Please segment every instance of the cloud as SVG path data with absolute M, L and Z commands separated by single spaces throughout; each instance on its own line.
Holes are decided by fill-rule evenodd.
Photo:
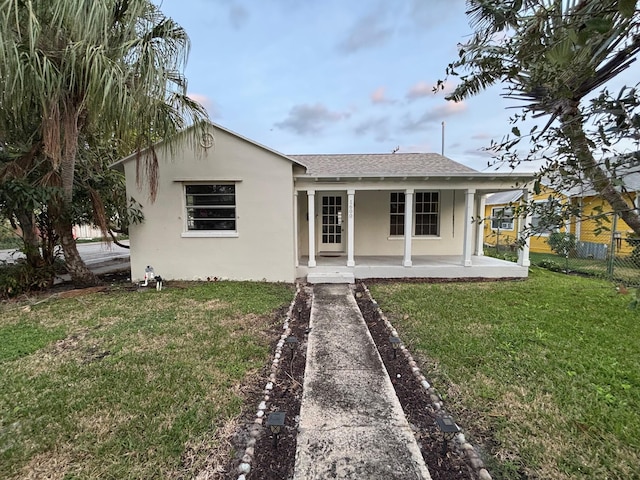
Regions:
M 230 6 L 229 13 L 229 19 L 234 29 L 238 30 L 245 25 L 249 17 L 249 12 L 242 6 L 234 3 Z
M 345 39 L 338 44 L 338 49 L 342 52 L 347 54 L 355 52 L 362 49 L 374 47 L 384 43 L 391 35 L 393 29 L 384 27 L 381 22 L 382 12 L 377 13 L 373 13 L 364 17 L 357 21 Z
M 492 139 L 494 137 L 490 134 L 486 133 L 478 133 L 473 135 L 469 138 L 473 139 L 482 140 Z
M 218 105 L 210 98 L 204 94 L 194 93 L 192 92 L 187 94 L 189 98 L 199 103 L 206 109 L 209 114 L 210 118 L 220 118 L 221 116 L 220 110 Z
M 408 131 L 417 131 L 421 130 L 429 124 L 443 121 L 444 119 L 461 113 L 467 110 L 466 104 L 463 102 L 449 102 L 438 106 L 426 112 L 417 119 L 413 119 L 407 115 L 404 120 L 403 130 Z
M 424 81 L 420 81 L 412 86 L 406 94 L 406 98 L 410 101 L 416 100 L 416 99 L 428 96 L 433 96 L 434 94 L 433 90 L 434 86 L 433 84 L 428 84 Z
M 382 142 L 389 140 L 390 137 L 389 132 L 388 117 L 380 117 L 378 118 L 371 118 L 359 124 L 354 130 L 354 134 L 361 136 L 371 133 L 373 133 L 375 141 Z
M 373 91 L 370 97 L 372 104 L 388 104 L 395 103 L 395 100 L 390 99 L 386 97 L 386 87 L 382 86 Z
M 349 117 L 350 113 L 338 112 L 332 112 L 323 105 L 318 103 L 314 105 L 303 104 L 292 107 L 286 119 L 275 124 L 276 127 L 286 130 L 291 130 L 298 134 L 302 135 L 320 133 L 328 125 Z

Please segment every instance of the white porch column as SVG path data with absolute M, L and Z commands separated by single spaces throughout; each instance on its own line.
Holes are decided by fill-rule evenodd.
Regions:
M 309 256 L 308 267 L 316 267 L 315 252 L 315 190 L 307 190 L 308 204 L 308 232 L 309 252 Z
M 299 251 L 298 244 L 299 240 L 298 221 L 299 212 L 298 211 L 298 191 L 295 191 L 293 201 L 293 210 L 294 214 L 293 218 L 294 238 L 294 249 L 295 263 L 295 267 L 299 267 Z
M 403 266 L 408 267 L 412 266 L 412 242 L 413 220 L 413 201 L 414 189 L 406 189 L 405 191 L 404 236 L 404 251 Z
M 354 253 L 354 201 L 355 189 L 348 189 L 347 192 L 348 197 L 347 202 L 347 242 L 347 266 L 351 267 L 355 266 Z
M 472 262 L 471 258 L 472 254 L 473 239 L 472 231 L 473 233 L 473 218 L 475 193 L 475 189 L 467 189 L 465 192 L 465 223 L 463 245 L 463 266 L 471 266 Z
M 484 219 L 485 213 L 486 199 L 487 195 L 481 195 L 479 196 L 476 227 L 476 235 L 475 256 L 484 256 L 484 232 L 486 219 Z
M 530 238 L 528 234 L 524 243 L 519 250 L 518 255 L 518 265 L 525 267 L 530 267 L 530 260 L 529 256 L 530 248 Z M 527 208 L 527 212 L 525 216 L 523 221 L 520 226 L 520 230 L 519 234 L 521 235 L 524 230 L 531 224 L 531 213 L 529 208 Z M 523 196 L 522 201 L 523 205 L 528 206 L 531 194 L 528 189 L 523 189 Z

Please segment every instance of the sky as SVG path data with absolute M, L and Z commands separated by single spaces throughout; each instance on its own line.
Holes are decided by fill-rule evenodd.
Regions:
M 185 29 L 191 40 L 191 48 L 186 70 L 189 95 L 203 104 L 214 122 L 256 142 L 285 154 L 425 152 L 443 152 L 449 158 L 481 171 L 487 169 L 491 156 L 484 150 L 494 138 L 497 142 L 510 132 L 509 116 L 516 112 L 505 108 L 514 104 L 500 96 L 501 87 L 495 87 L 460 103 L 446 101 L 444 93 L 433 94 L 433 85 L 445 76 L 446 65 L 457 58 L 458 44 L 468 40 L 471 32 L 463 0 L 156 0 L 164 14 L 174 19 Z M 445 88 L 449 91 L 454 85 L 450 81 Z

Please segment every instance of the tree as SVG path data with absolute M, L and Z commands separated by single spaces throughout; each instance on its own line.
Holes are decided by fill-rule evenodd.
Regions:
M 507 162 L 513 167 L 525 160 L 543 161 L 536 184 L 537 189 L 543 177 L 549 179 L 555 189 L 566 191 L 576 187 L 595 190 L 636 233 L 640 235 L 640 217 L 625 187 L 624 179 L 630 172 L 639 172 L 640 160 L 638 144 L 640 137 L 640 125 L 638 85 L 622 88 L 616 96 L 607 87 L 608 83 L 623 72 L 635 61 L 640 49 L 640 16 L 633 0 L 468 0 L 468 14 L 475 32 L 471 40 L 460 46 L 458 59 L 447 66 L 447 76 L 458 76 L 460 81 L 447 100 L 460 101 L 495 84 L 502 84 L 506 91 L 503 96 L 524 102 L 512 119 L 513 127 L 510 134 L 490 146 L 501 160 Z M 518 124 L 531 121 L 546 116 L 545 126 L 534 124 L 528 135 L 521 134 Z M 563 213 L 566 217 L 577 214 L 575 206 L 566 203 Z M 525 139 L 529 141 L 529 151 L 523 154 L 518 148 Z
M 29 131 L 24 119 L 39 118 L 38 133 L 42 140 L 42 148 L 51 170 L 50 180 L 59 184 L 61 193 L 49 206 L 65 257 L 67 268 L 75 284 L 95 284 L 97 280 L 80 258 L 72 234 L 73 219 L 72 208 L 77 159 L 83 132 L 90 131 L 104 144 L 130 145 L 139 152 L 157 140 L 167 138 L 190 123 L 200 124 L 207 116 L 203 108 L 186 96 L 186 80 L 180 72 L 186 59 L 189 43 L 185 31 L 164 15 L 148 0 L 50 0 L 45 2 L 33 0 L 0 0 L 0 77 L 3 83 L 0 92 L 0 133 L 10 131 Z M 157 158 L 151 148 L 146 160 L 152 184 L 157 172 Z

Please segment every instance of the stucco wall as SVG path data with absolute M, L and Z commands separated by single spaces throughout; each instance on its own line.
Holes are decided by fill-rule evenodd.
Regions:
M 402 256 L 404 252 L 404 237 L 391 237 L 389 233 L 390 211 L 390 190 L 356 190 L 354 201 L 354 241 L 355 256 L 386 255 Z M 464 191 L 438 190 L 440 194 L 440 235 L 436 237 L 412 237 L 412 255 L 461 255 L 463 251 L 465 200 Z M 298 194 L 299 215 L 298 219 L 299 241 L 299 255 L 304 256 L 308 254 L 307 194 L 301 190 Z M 316 237 L 320 231 L 320 222 L 316 217 Z M 316 190 L 316 201 L 321 197 L 324 190 Z M 345 218 L 344 231 L 346 237 L 347 227 Z M 316 203 L 316 215 L 321 210 Z M 316 250 L 320 242 L 316 238 Z M 345 237 L 344 249 L 346 253 L 346 241 Z
M 140 190 L 135 184 L 135 160 L 129 160 L 125 165 L 128 194 L 143 204 L 145 223 L 130 228 L 132 280 L 142 279 L 146 265 L 152 265 L 157 273 L 168 279 L 204 279 L 213 277 L 243 280 L 293 281 L 295 277 L 294 256 L 292 163 L 282 157 L 223 130 L 214 129 L 215 145 L 200 155 L 195 154 L 203 149 L 186 145 L 172 153 L 168 150 L 159 150 L 160 177 L 158 195 L 155 203 L 149 203 L 147 188 Z M 236 208 L 238 236 L 233 238 L 186 238 L 184 183 L 198 180 L 208 184 L 236 180 Z

